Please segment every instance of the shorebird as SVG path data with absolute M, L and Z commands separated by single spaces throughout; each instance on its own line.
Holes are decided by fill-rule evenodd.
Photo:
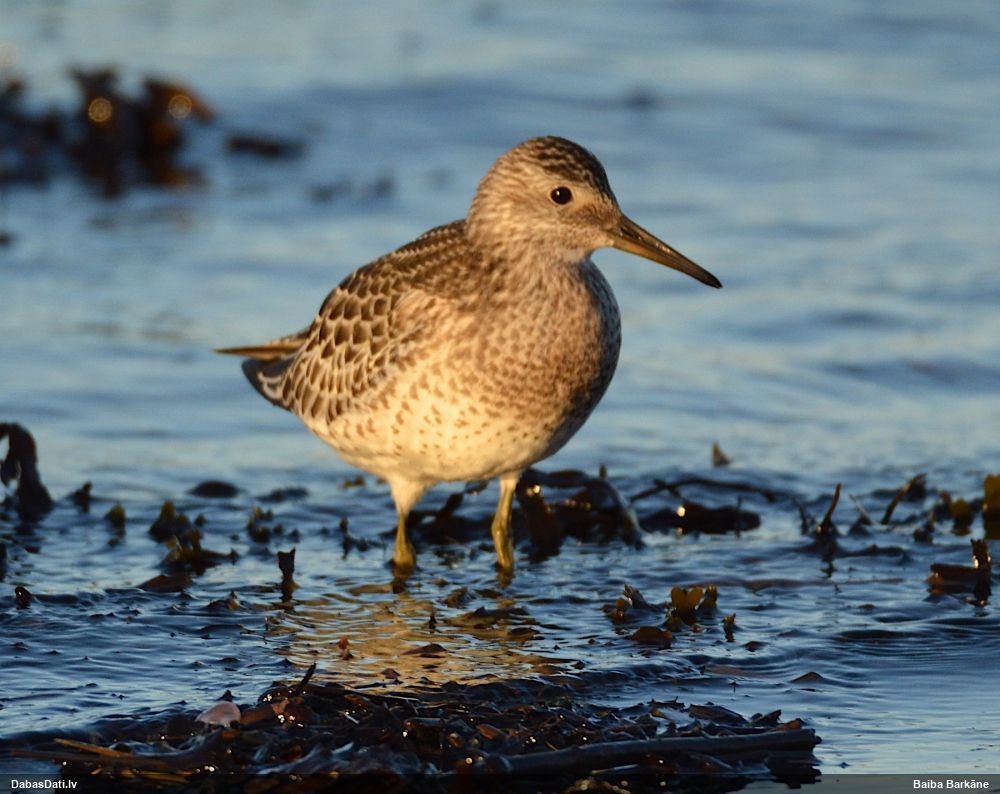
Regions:
M 353 272 L 328 294 L 313 322 L 301 332 L 258 345 L 223 349 L 219 352 L 244 356 L 243 373 L 262 396 L 293 413 L 347 462 L 388 481 L 398 516 L 392 563 L 397 575 L 407 576 L 415 566 L 415 553 L 407 535 L 407 514 L 431 486 L 444 481 L 482 481 L 499 478 L 500 496 L 491 528 L 501 578 L 509 582 L 515 565 L 510 525 L 512 502 L 521 471 L 556 452 L 578 431 L 607 389 L 617 364 L 621 337 L 619 309 L 609 285 L 590 257 L 597 248 L 614 247 L 680 271 L 711 287 L 722 287 L 716 277 L 623 215 L 600 161 L 585 148 L 560 137 L 539 137 L 522 142 L 498 158 L 480 182 L 465 219 L 431 229 L 413 241 Z

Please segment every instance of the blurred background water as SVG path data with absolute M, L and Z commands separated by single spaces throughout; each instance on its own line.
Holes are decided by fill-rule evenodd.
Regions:
M 624 211 L 721 278 L 720 292 L 615 251 L 595 254 L 623 307 L 624 343 L 617 379 L 587 426 L 547 467 L 608 468 L 612 477 L 635 483 L 668 473 L 707 473 L 713 440 L 731 456 L 735 475 L 817 496 L 839 481 L 858 494 L 894 488 L 920 470 L 937 486 L 975 495 L 1000 463 L 1000 268 L 1000 71 L 1000 15 L 994 2 L 665 2 L 602 3 L 382 2 L 354 5 L 319 2 L 0 2 L 0 73 L 26 79 L 30 109 L 70 108 L 77 99 L 66 67 L 117 65 L 126 91 L 150 73 L 187 82 L 218 111 L 214 125 L 190 125 L 184 160 L 203 171 L 204 185 L 168 191 L 141 186 L 108 200 L 78 178 L 59 172 L 46 187 L 0 186 L 0 227 L 14 237 L 0 252 L 0 420 L 22 422 L 37 438 L 43 478 L 57 497 L 90 480 L 102 499 L 155 507 L 206 478 L 226 479 L 255 494 L 290 485 L 307 487 L 316 511 L 347 515 L 374 533 L 392 524 L 388 494 L 374 482 L 360 494 L 335 487 L 353 473 L 288 415 L 267 407 L 244 381 L 235 361 L 213 355 L 212 347 L 261 341 L 305 326 L 330 288 L 353 269 L 438 224 L 463 216 L 479 179 L 496 156 L 525 137 L 557 133 L 586 145 L 602 160 Z M 151 574 L 126 556 L 74 566 L 13 554 L 7 581 L 77 594 L 133 586 Z M 891 771 L 906 760 L 906 732 L 888 735 L 880 755 L 839 723 L 840 746 L 826 760 L 869 771 Z M 226 135 L 249 129 L 304 142 L 302 157 L 272 162 L 225 154 Z M 788 519 L 761 536 L 772 543 L 796 523 Z M 62 544 L 101 545 L 64 530 Z M 73 703 L 82 720 L 101 713 L 97 706 Z M 28 725 L 13 706 L 6 713 L 16 731 Z M 691 577 L 700 577 L 695 555 L 681 563 Z

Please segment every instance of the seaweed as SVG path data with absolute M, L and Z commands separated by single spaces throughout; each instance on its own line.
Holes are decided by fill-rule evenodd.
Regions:
M 696 632 L 702 630 L 698 623 L 698 616 L 711 616 L 717 608 L 718 591 L 715 585 L 683 587 L 677 586 L 671 588 L 669 602 L 662 604 L 649 603 L 637 587 L 625 584 L 622 595 L 612 604 L 603 606 L 603 610 L 616 626 L 640 624 L 628 638 L 640 644 L 669 648 L 676 633 L 688 628 Z M 736 614 L 723 618 L 723 628 L 726 639 L 731 641 Z M 648 625 L 651 620 L 659 620 L 659 625 Z
M 231 550 L 228 554 L 212 551 L 202 546 L 202 533 L 200 528 L 204 521 L 200 515 L 193 522 L 182 512 L 178 511 L 170 500 L 163 502 L 159 516 L 150 526 L 149 533 L 155 540 L 166 545 L 169 550 L 160 565 L 169 573 L 192 572 L 199 575 L 208 568 L 225 561 L 236 561 L 236 552 Z
M 37 449 L 34 439 L 29 431 L 17 423 L 0 423 L 0 442 L 6 437 L 8 444 L 7 454 L 0 466 L 0 482 L 7 486 L 12 480 L 17 480 L 17 487 L 13 499 L 13 504 L 19 517 L 25 521 L 37 521 L 53 508 L 53 501 L 39 474 Z M 5 498 L 4 507 L 10 506 Z
M 403 648 L 378 682 L 358 689 L 317 681 L 312 668 L 299 682 L 270 689 L 256 702 L 239 704 L 228 694 L 206 708 L 117 719 L 113 728 L 98 723 L 85 734 L 33 736 L 9 752 L 58 762 L 63 776 L 95 789 L 125 784 L 136 790 L 163 788 L 290 790 L 296 785 L 404 788 L 418 783 L 427 790 L 577 790 L 602 786 L 736 788 L 753 780 L 813 781 L 815 734 L 796 720 L 783 724 L 775 714 L 747 718 L 713 704 L 645 703 L 619 709 L 594 703 L 573 689 L 579 666 L 535 680 L 506 680 L 485 684 L 410 679 L 412 666 L 454 661 L 457 651 L 448 629 L 513 644 L 549 631 L 510 595 L 491 588 L 487 606 L 476 602 L 486 591 L 460 584 L 443 593 L 418 619 L 435 635 Z M 934 489 L 921 474 L 865 500 L 847 498 L 839 483 L 826 493 L 804 498 L 748 483 L 692 478 L 658 482 L 629 500 L 622 497 L 603 471 L 596 477 L 578 471 L 529 472 L 520 485 L 517 529 L 531 540 L 531 554 L 558 554 L 566 537 L 584 544 L 639 545 L 643 527 L 661 528 L 679 505 L 662 505 L 677 496 L 685 514 L 707 511 L 709 525 L 739 532 L 750 521 L 742 503 L 781 502 L 788 513 L 799 512 L 803 536 L 792 545 L 800 553 L 820 556 L 829 568 L 842 557 L 907 554 L 904 546 L 883 540 L 923 533 L 928 544 L 943 535 L 950 521 L 953 534 L 972 533 L 972 565 L 933 562 L 927 584 L 932 593 L 982 606 L 990 596 L 992 575 L 987 518 L 997 507 L 997 478 L 986 477 L 982 497 L 963 499 Z M 682 585 L 640 589 L 628 584 L 604 608 L 609 630 L 636 655 L 668 664 L 693 659 L 682 648 L 733 643 L 739 630 L 736 613 L 724 614 L 726 597 L 708 582 L 687 580 Z M 149 533 L 168 548 L 162 573 L 138 586 L 149 594 L 184 592 L 207 567 L 233 558 L 201 547 L 211 528 L 165 501 Z M 413 514 L 422 542 L 456 545 L 456 539 L 485 538 L 485 518 L 464 506 L 477 484 L 452 494 L 438 511 Z M 256 548 L 254 553 L 276 561 L 281 577 L 263 588 L 281 595 L 276 608 L 293 613 L 307 603 L 296 601 L 295 547 L 284 550 Z M 290 537 L 272 511 L 254 507 L 246 525 L 254 544 Z M 330 665 L 365 662 L 364 639 L 334 633 L 327 658 Z M 378 542 L 352 535 L 344 518 L 338 530 L 325 530 L 345 551 L 363 553 Z M 186 493 L 204 500 L 234 497 L 244 489 L 208 480 Z M 30 618 L 50 601 L 18 585 L 12 603 Z M 118 502 L 103 516 L 107 526 L 124 531 L 126 509 Z M 210 602 L 211 611 L 244 609 L 234 593 Z M 59 500 L 69 515 L 85 491 L 89 508 L 92 489 L 86 487 Z M 28 443 L 18 440 L 13 459 L 21 476 Z M 391 592 L 386 584 L 363 584 L 358 593 Z M 275 501 L 304 497 L 302 489 L 286 488 Z M 678 542 L 697 525 L 675 526 Z M 809 673 L 795 681 L 811 687 L 819 674 Z
M 294 581 L 295 557 L 296 549 L 294 548 L 287 552 L 277 551 L 277 563 L 282 576 L 280 585 L 282 601 L 286 603 L 291 601 L 294 592 L 298 585 Z
M 959 593 L 972 591 L 974 603 L 981 605 L 985 604 L 991 593 L 992 562 L 987 541 L 972 539 L 972 566 L 967 566 L 945 563 L 931 563 L 931 574 L 927 580 L 932 592 Z
M 995 475 L 987 475 L 984 479 L 983 489 L 984 493 L 982 508 L 982 515 L 985 533 L 987 538 L 995 540 L 1000 539 L 1000 474 Z
M 26 81 L 13 76 L 0 81 L 0 136 L 9 146 L 9 160 L 0 171 L 0 186 L 11 183 L 45 185 L 57 167 L 68 165 L 96 188 L 104 198 L 116 198 L 137 185 L 173 188 L 202 184 L 203 178 L 199 168 L 181 164 L 192 120 L 209 124 L 216 120 L 215 110 L 195 89 L 180 82 L 155 75 L 143 76 L 138 90 L 130 91 L 120 88 L 118 70 L 107 66 L 85 69 L 77 68 L 67 71 L 77 90 L 77 102 L 72 109 L 31 110 L 25 101 Z M 303 141 L 279 138 L 266 132 L 246 131 L 227 135 L 226 151 L 271 159 L 300 157 L 305 148 Z M 392 191 L 392 182 L 378 181 L 372 192 L 379 196 Z M 0 247 L 15 240 L 10 232 L 0 231 Z
M 63 778 L 94 788 L 128 784 L 132 790 L 187 788 L 210 791 L 244 788 L 282 791 L 318 787 L 401 789 L 412 785 L 427 791 L 477 790 L 534 791 L 538 789 L 572 791 L 583 780 L 629 786 L 691 785 L 704 789 L 731 789 L 755 780 L 780 780 L 790 783 L 813 782 L 818 776 L 813 749 L 821 740 L 798 720 L 781 722 L 779 711 L 747 718 L 716 706 L 654 701 L 624 710 L 578 701 L 545 702 L 545 685 L 527 680 L 474 685 L 455 684 L 402 695 L 356 691 L 337 684 L 313 683 L 314 664 L 297 684 L 271 687 L 254 705 L 238 707 L 228 694 L 196 716 L 186 714 L 114 728 L 119 741 L 93 736 L 89 742 L 55 736 L 46 747 L 16 750 L 15 755 L 60 763 Z
M 926 494 L 926 474 L 918 474 L 906 482 L 896 493 L 886 508 L 881 520 L 881 524 L 888 525 L 896 508 L 902 500 L 907 499 L 916 501 L 924 498 Z
M 769 503 L 784 497 L 776 491 L 760 488 L 749 483 L 729 482 L 700 477 L 690 477 L 671 482 L 655 478 L 653 487 L 645 489 L 629 499 L 630 505 L 665 492 L 681 500 L 680 504 L 673 504 L 648 514 L 641 515 L 641 526 L 648 531 L 674 530 L 683 533 L 698 532 L 708 534 L 738 533 L 759 527 L 761 523 L 760 514 L 742 508 L 742 494 L 760 495 Z M 683 497 L 682 490 L 690 487 L 713 490 L 724 490 L 738 495 L 735 504 L 712 507 Z

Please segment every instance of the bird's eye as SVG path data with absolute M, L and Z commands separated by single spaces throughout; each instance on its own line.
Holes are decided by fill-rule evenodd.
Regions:
M 560 186 L 553 189 L 550 194 L 550 198 L 557 204 L 562 205 L 568 204 L 572 200 L 573 196 L 571 191 L 568 187 Z

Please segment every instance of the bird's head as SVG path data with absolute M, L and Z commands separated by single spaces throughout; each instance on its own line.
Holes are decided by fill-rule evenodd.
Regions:
M 685 273 L 710 286 L 722 287 L 717 278 L 655 237 L 624 215 L 610 186 L 604 168 L 593 154 L 571 141 L 557 137 L 542 137 L 528 140 L 514 147 L 497 160 L 480 183 L 467 218 L 469 238 L 488 255 L 571 266 L 582 261 L 598 248 L 613 247 L 638 255 Z

